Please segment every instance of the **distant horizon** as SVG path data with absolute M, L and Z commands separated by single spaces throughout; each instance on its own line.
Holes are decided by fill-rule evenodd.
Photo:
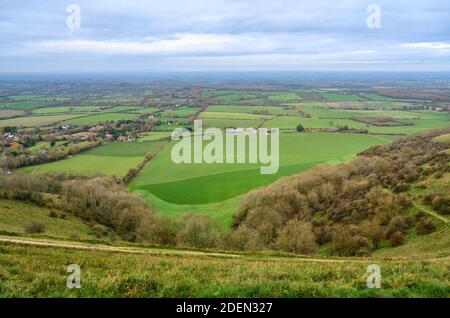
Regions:
M 23 3 L 10 0 L 3 0 L 0 15 L 0 74 L 55 73 L 156 72 L 222 72 L 226 71 L 255 72 L 307 71 L 312 72 L 450 72 L 450 1 L 416 0 L 412 6 L 409 1 L 367 0 L 325 0 L 318 2 L 298 0 L 225 0 L 193 1 L 169 0 L 164 2 L 149 0 L 108 0 L 89 1 L 85 0 L 40 1 Z
M 414 81 L 440 81 L 438 80 L 450 81 L 450 71 L 393 71 L 389 72 L 385 71 L 196 71 L 167 71 L 123 72 L 111 71 L 109 72 L 51 72 L 17 73 L 0 73 L 0 81 L 4 82 L 11 81 L 65 81 L 69 82 L 74 80 L 91 81 L 176 81 L 182 82 L 187 81 L 196 81 L 200 82 L 210 80 L 227 82 L 232 81 L 269 81 L 280 82 L 322 80 L 334 80 L 353 81 L 357 80 L 372 81 L 393 81 L 397 80 Z

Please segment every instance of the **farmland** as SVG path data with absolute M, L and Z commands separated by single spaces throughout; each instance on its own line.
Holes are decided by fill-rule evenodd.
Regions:
M 0 112 L 5 117 L 0 122 L 5 138 L 13 141 L 3 150 L 11 156 L 0 162 L 13 163 L 10 186 L 1 176 L 0 231 L 0 264 L 2 296 L 80 297 L 103 296 L 181 297 L 185 296 L 264 297 L 334 296 L 338 297 L 419 296 L 448 297 L 449 215 L 440 214 L 445 207 L 448 190 L 448 172 L 435 172 L 444 166 L 438 153 L 424 146 L 429 158 L 419 150 L 417 155 L 436 160 L 412 172 L 387 160 L 413 163 L 416 157 L 402 158 L 413 153 L 408 149 L 389 155 L 397 146 L 387 152 L 381 145 L 395 145 L 406 136 L 449 127 L 450 113 L 411 99 L 397 99 L 370 92 L 313 89 L 251 90 L 204 88 L 197 91 L 178 90 L 149 93 L 144 98 L 107 92 L 97 98 L 72 98 L 69 105 L 62 96 L 51 98 L 34 95 L 11 96 Z M 264 163 L 174 163 L 171 152 L 178 143 L 170 137 L 175 128 L 193 129 L 193 119 L 201 119 L 203 128 L 279 128 L 279 168 L 275 174 L 260 174 Z M 298 235 L 286 231 L 288 225 L 299 221 L 281 222 L 303 212 L 309 226 L 301 230 L 311 233 L 313 250 L 292 250 L 289 244 Z M 78 291 L 65 289 L 66 262 L 81 264 L 83 271 L 83 288 Z M 383 271 L 383 289 L 366 289 L 367 264 L 380 264 Z M 448 133 L 431 137 L 434 146 L 447 151 Z M 349 231 L 358 235 L 358 244 L 338 241 Z M 361 152 L 370 157 L 372 150 L 376 159 L 359 165 Z M 279 242 L 283 233 L 288 233 L 289 242 Z M 382 224 L 376 223 L 377 217 L 388 219 Z M 412 201 L 403 209 L 405 196 Z M 396 172 L 393 180 L 394 188 L 389 187 L 389 180 Z M 250 137 L 245 136 L 245 145 L 249 147 Z M 235 138 L 232 131 L 223 138 Z M 383 176 L 379 170 L 392 169 Z M 344 226 L 340 236 L 333 234 Z M 210 143 L 204 139 L 203 149 Z
M 31 114 L 45 114 L 66 113 L 70 113 L 87 112 L 91 112 L 98 111 L 100 107 L 94 106 L 80 106 L 72 107 L 68 106 L 65 106 L 61 107 L 46 107 L 34 109 Z
M 250 190 L 273 182 L 282 176 L 290 175 L 303 171 L 320 164 L 334 164 L 347 161 L 360 151 L 372 145 L 389 142 L 388 140 L 373 136 L 345 134 L 313 134 L 303 135 L 294 133 L 288 134 L 280 135 L 280 168 L 277 174 L 269 175 L 260 175 L 260 164 L 206 164 L 176 165 L 170 160 L 171 146 L 166 147 L 158 156 L 145 166 L 141 172 L 130 184 L 130 189 L 140 192 L 152 204 L 161 211 L 166 211 L 170 215 L 177 215 L 182 214 L 187 210 L 202 214 L 208 214 L 220 220 L 224 224 L 230 224 L 232 213 L 235 209 L 233 198 L 243 194 Z M 288 151 L 293 149 L 301 149 L 301 151 Z M 164 180 L 163 184 L 158 180 Z
M 110 143 L 92 150 L 88 151 L 67 159 L 46 164 L 23 168 L 22 172 L 37 172 L 42 173 L 54 171 L 61 171 L 90 174 L 100 174 L 120 176 L 124 176 L 128 171 L 136 166 L 143 161 L 145 155 L 155 153 L 164 146 L 165 142 L 157 141 L 139 141 L 141 142 L 121 143 Z
M 0 127 L 12 126 L 25 127 L 30 127 L 47 126 L 59 123 L 79 116 L 75 115 L 54 115 L 50 116 L 37 116 L 21 117 L 12 119 L 8 119 L 0 120 Z
M 86 125 L 100 123 L 109 121 L 126 120 L 132 120 L 136 118 L 136 115 L 132 114 L 122 113 L 101 113 L 103 114 L 98 114 L 86 116 L 81 117 L 72 119 L 65 122 L 65 123 L 75 125 Z
M 211 104 L 198 114 L 197 119 L 201 119 L 204 128 L 279 128 L 282 132 L 280 136 L 280 169 L 275 175 L 260 175 L 259 170 L 260 164 L 174 164 L 169 156 L 175 143 L 158 139 L 167 138 L 175 128 L 192 127 L 188 122 L 189 117 L 199 112 L 202 108 L 183 105 L 183 99 L 176 99 L 170 107 L 119 105 L 110 107 L 90 106 L 64 106 L 37 108 L 31 113 L 43 115 L 2 120 L 5 126 L 13 122 L 18 124 L 30 122 L 34 125 L 47 125 L 55 121 L 77 126 L 126 120 L 131 121 L 137 120 L 138 113 L 154 113 L 152 117 L 142 119 L 148 124 L 159 123 L 149 132 L 142 133 L 137 141 L 129 143 L 111 143 L 60 161 L 21 168 L 22 172 L 36 172 L 65 171 L 92 174 L 96 173 L 123 177 L 128 171 L 141 163 L 145 154 L 156 152 L 169 142 L 139 173 L 129 184 L 129 189 L 137 192 L 164 215 L 174 216 L 185 214 L 188 210 L 201 215 L 210 215 L 224 226 L 229 226 L 242 196 L 250 190 L 269 184 L 284 176 L 292 175 L 319 165 L 330 165 L 348 161 L 361 151 L 374 145 L 388 143 L 401 136 L 449 126 L 449 113 L 426 110 L 401 109 L 406 105 L 404 100 L 398 100 L 373 93 L 351 94 L 337 91 L 301 90 L 270 92 L 204 89 L 201 96 L 210 99 Z M 368 123 L 377 118 L 389 118 L 397 124 L 390 126 L 379 126 Z M 299 134 L 296 129 L 300 125 L 307 130 Z M 122 101 L 128 104 L 131 100 L 117 98 L 116 104 Z M 152 98 L 152 102 L 161 103 L 161 98 Z M 79 116 L 66 119 L 60 116 Z M 41 146 L 36 146 L 29 151 L 35 151 Z M 346 133 L 336 133 L 336 128 Z

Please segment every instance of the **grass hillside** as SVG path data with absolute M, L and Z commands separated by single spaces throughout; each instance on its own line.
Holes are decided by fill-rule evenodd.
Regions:
M 79 240 L 95 239 L 95 234 L 92 228 L 78 218 L 63 211 L 36 206 L 35 204 L 14 200 L 2 200 L 0 202 L 0 233 L 5 234 L 22 235 L 26 235 L 34 237 L 44 237 Z M 33 224 L 38 224 L 42 227 L 40 231 L 33 230 Z
M 0 242 L 0 296 L 5 297 L 183 297 L 441 297 L 450 297 L 449 274 L 450 263 L 449 259 L 435 260 L 411 260 L 407 261 L 376 259 L 338 259 L 334 260 L 256 255 L 237 255 L 137 248 L 125 252 L 84 250 L 77 248 L 27 246 Z M 65 267 L 70 264 L 77 264 L 81 267 L 82 289 L 67 289 L 66 284 L 67 275 Z M 381 289 L 369 289 L 366 284 L 367 268 L 371 264 L 378 264 L 381 268 Z

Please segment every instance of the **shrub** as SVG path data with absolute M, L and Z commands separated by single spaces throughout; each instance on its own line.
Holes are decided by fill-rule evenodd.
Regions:
M 372 241 L 366 237 L 362 235 L 362 230 L 358 227 L 354 225 L 350 225 L 346 226 L 338 225 L 333 230 L 332 239 L 330 247 L 330 253 L 335 255 L 342 256 L 365 256 L 370 255 L 373 245 Z
M 447 198 L 442 195 L 437 195 L 437 196 L 433 198 L 431 204 L 433 209 L 437 212 L 441 214 L 446 215 L 450 214 L 450 198 Z
M 176 243 L 182 246 L 193 247 L 212 247 L 217 245 L 219 237 L 219 227 L 209 217 L 197 215 L 190 213 L 183 216 L 179 219 L 180 227 L 176 234 Z
M 71 180 L 64 183 L 62 198 L 64 207 L 69 211 L 82 218 L 111 228 L 124 239 L 130 241 L 138 241 L 142 239 L 142 224 L 150 224 L 159 220 L 148 205 L 137 195 L 129 193 L 123 185 L 117 183 L 114 179 L 106 177 L 97 177 L 87 180 Z
M 99 238 L 108 234 L 108 228 L 106 226 L 99 224 L 94 224 L 92 227 L 92 228 L 94 231 L 97 238 Z
M 281 250 L 295 253 L 306 254 L 311 254 L 317 252 L 317 247 L 312 230 L 312 227 L 310 223 L 305 222 L 297 220 L 291 220 L 282 228 L 279 234 L 275 244 L 277 248 Z
M 31 222 L 26 225 L 25 225 L 24 229 L 26 233 L 41 233 L 45 231 L 45 225 L 42 223 L 38 221 L 31 221 Z
M 417 231 L 417 233 L 422 235 L 431 233 L 435 231 L 436 229 L 436 227 L 432 221 L 427 218 L 422 218 L 418 220 L 416 225 Z
M 58 217 L 58 213 L 55 211 L 50 211 L 49 213 L 49 217 L 53 218 L 57 218 Z
M 313 232 L 315 237 L 315 241 L 319 244 L 323 244 L 330 241 L 332 237 L 330 227 L 327 225 L 320 225 L 322 226 L 315 227 L 313 228 Z
M 389 240 L 391 246 L 398 246 L 404 243 L 404 235 L 403 233 L 399 231 L 395 231 L 390 235 Z
M 261 239 L 259 234 L 256 230 L 250 229 L 247 226 L 243 225 L 233 231 L 229 233 L 224 237 L 223 244 L 225 248 L 237 250 L 260 250 L 264 249 L 265 245 L 261 243 Z
M 398 216 L 393 217 L 389 223 L 389 226 L 393 228 L 402 232 L 403 232 L 408 229 L 411 228 L 412 224 L 412 219 L 410 218 L 411 217 L 398 215 Z
M 299 124 L 296 128 L 297 131 L 299 132 L 303 132 L 305 130 L 303 126 L 304 125 Z
M 423 199 L 423 203 L 430 206 L 437 212 L 441 214 L 446 215 L 450 214 L 450 198 L 446 197 L 443 193 L 438 192 L 434 192 L 426 195 Z
M 409 190 L 410 185 L 407 183 L 401 182 L 397 184 L 393 189 L 394 192 L 397 193 L 405 192 Z
M 415 215 L 415 220 L 417 221 L 421 219 L 422 218 L 426 217 L 426 213 L 420 210 L 416 212 Z

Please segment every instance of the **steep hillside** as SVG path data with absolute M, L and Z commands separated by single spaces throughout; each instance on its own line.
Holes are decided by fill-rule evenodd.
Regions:
M 358 158 L 347 164 L 330 167 L 320 167 L 292 177 L 285 178 L 267 187 L 249 193 L 242 202 L 240 212 L 235 218 L 235 230 L 231 239 L 237 249 L 278 249 L 301 253 L 322 253 L 345 256 L 356 255 L 368 255 L 378 249 L 399 246 L 418 236 L 428 234 L 444 228 L 441 233 L 448 239 L 448 215 L 450 211 L 449 183 L 450 169 L 449 144 L 435 141 L 435 137 L 448 133 L 448 129 L 400 139 L 389 145 L 373 147 L 360 154 Z M 437 253 L 449 254 L 450 244 L 444 250 Z M 426 237 L 417 240 L 428 241 Z

